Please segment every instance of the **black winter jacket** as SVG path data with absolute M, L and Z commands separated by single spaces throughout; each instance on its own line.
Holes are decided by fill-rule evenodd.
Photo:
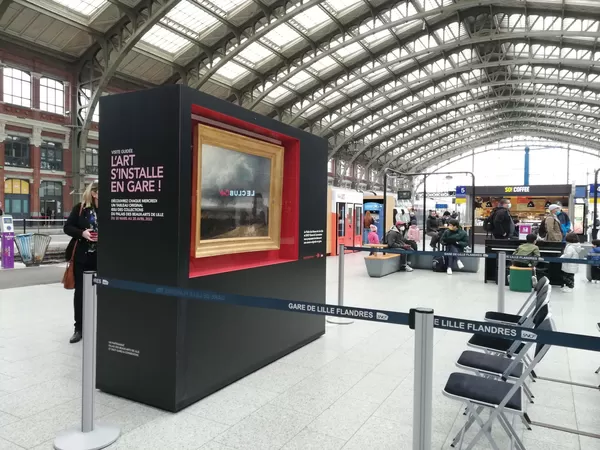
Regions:
M 90 243 L 85 239 L 82 236 L 83 231 L 93 229 L 92 222 L 92 208 L 83 208 L 81 211 L 81 203 L 78 203 L 72 210 L 64 226 L 63 231 L 72 238 L 67 248 L 65 256 L 67 261 L 70 260 L 75 243 L 77 242 L 75 260 L 79 262 L 85 259 L 89 249 Z
M 427 219 L 426 226 L 426 231 L 427 233 L 432 232 L 436 232 L 439 230 L 440 222 L 438 218 L 430 215 Z
M 493 224 L 493 228 L 492 235 L 497 239 L 509 239 L 513 237 L 515 230 L 515 225 L 508 209 L 502 207 L 498 207 L 491 213 L 494 214 Z

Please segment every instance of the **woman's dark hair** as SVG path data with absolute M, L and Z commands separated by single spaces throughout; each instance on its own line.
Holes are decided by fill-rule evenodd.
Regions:
M 456 227 L 459 227 L 460 225 L 459 221 L 455 219 L 450 219 L 452 220 L 449 220 L 448 224 Z
M 448 211 L 445 211 L 443 214 L 443 216 L 449 216 L 452 214 Z
M 577 234 L 572 232 L 567 234 L 565 240 L 569 243 L 579 243 L 579 239 Z
M 533 234 L 528 234 L 526 237 L 526 241 L 529 243 L 535 243 L 537 241 L 538 237 L 537 235 Z

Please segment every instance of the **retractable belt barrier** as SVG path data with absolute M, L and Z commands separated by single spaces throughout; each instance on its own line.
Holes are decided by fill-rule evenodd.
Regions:
M 408 255 L 450 256 L 489 259 L 498 259 L 498 253 L 473 253 L 455 252 L 433 251 L 412 251 L 395 248 L 387 249 L 364 247 L 352 247 L 346 246 L 345 249 L 349 251 L 357 251 L 379 253 L 401 254 Z M 568 259 L 557 257 L 532 257 L 506 254 L 506 259 L 511 260 L 531 262 L 564 263 L 587 265 L 600 266 L 600 259 Z
M 94 284 L 110 288 L 173 297 L 185 298 L 234 305 L 326 316 L 331 316 L 383 323 L 412 326 L 413 309 L 410 313 L 384 310 L 332 305 L 300 301 L 241 295 L 199 290 L 104 278 L 96 276 L 93 280 Z M 512 340 L 519 340 L 594 351 L 600 351 L 600 337 L 596 337 L 576 334 L 538 330 L 533 331 L 528 328 L 516 327 L 442 316 L 434 316 L 434 328 L 473 334 L 480 334 Z
M 415 331 L 415 356 L 413 422 L 413 450 L 431 450 L 432 421 L 433 333 L 434 328 L 473 334 L 480 334 L 515 341 L 552 345 L 600 352 L 600 338 L 582 335 L 484 322 L 434 315 L 434 310 L 421 308 L 412 309 L 407 313 L 386 310 L 351 307 L 342 304 L 332 305 L 293 300 L 249 296 L 144 283 L 94 276 L 90 284 L 105 289 L 118 289 L 128 291 L 241 306 L 334 317 L 400 325 L 407 325 Z M 80 447 L 86 450 L 101 448 L 107 445 L 99 446 Z M 71 447 L 56 447 L 66 450 L 71 450 Z

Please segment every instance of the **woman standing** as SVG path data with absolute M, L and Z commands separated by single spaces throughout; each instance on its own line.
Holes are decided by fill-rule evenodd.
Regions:
M 74 300 L 74 333 L 70 340 L 70 344 L 78 342 L 82 339 L 83 280 L 84 271 L 95 271 L 97 266 L 97 258 L 98 221 L 97 217 L 98 205 L 98 185 L 97 181 L 88 185 L 83 195 L 83 201 L 75 206 L 71 212 L 64 226 L 64 232 L 72 238 L 67 248 L 67 260 L 71 260 L 72 256 L 75 283 Z

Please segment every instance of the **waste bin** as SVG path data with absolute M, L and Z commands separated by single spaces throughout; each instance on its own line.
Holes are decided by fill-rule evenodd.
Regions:
M 15 236 L 15 243 L 22 261 L 27 267 L 40 265 L 43 261 L 51 239 L 50 235 L 38 234 L 22 234 Z
M 511 291 L 522 292 L 530 292 L 533 288 L 532 280 L 533 272 L 532 268 L 528 267 L 517 267 L 511 266 L 510 268 L 509 287 Z

